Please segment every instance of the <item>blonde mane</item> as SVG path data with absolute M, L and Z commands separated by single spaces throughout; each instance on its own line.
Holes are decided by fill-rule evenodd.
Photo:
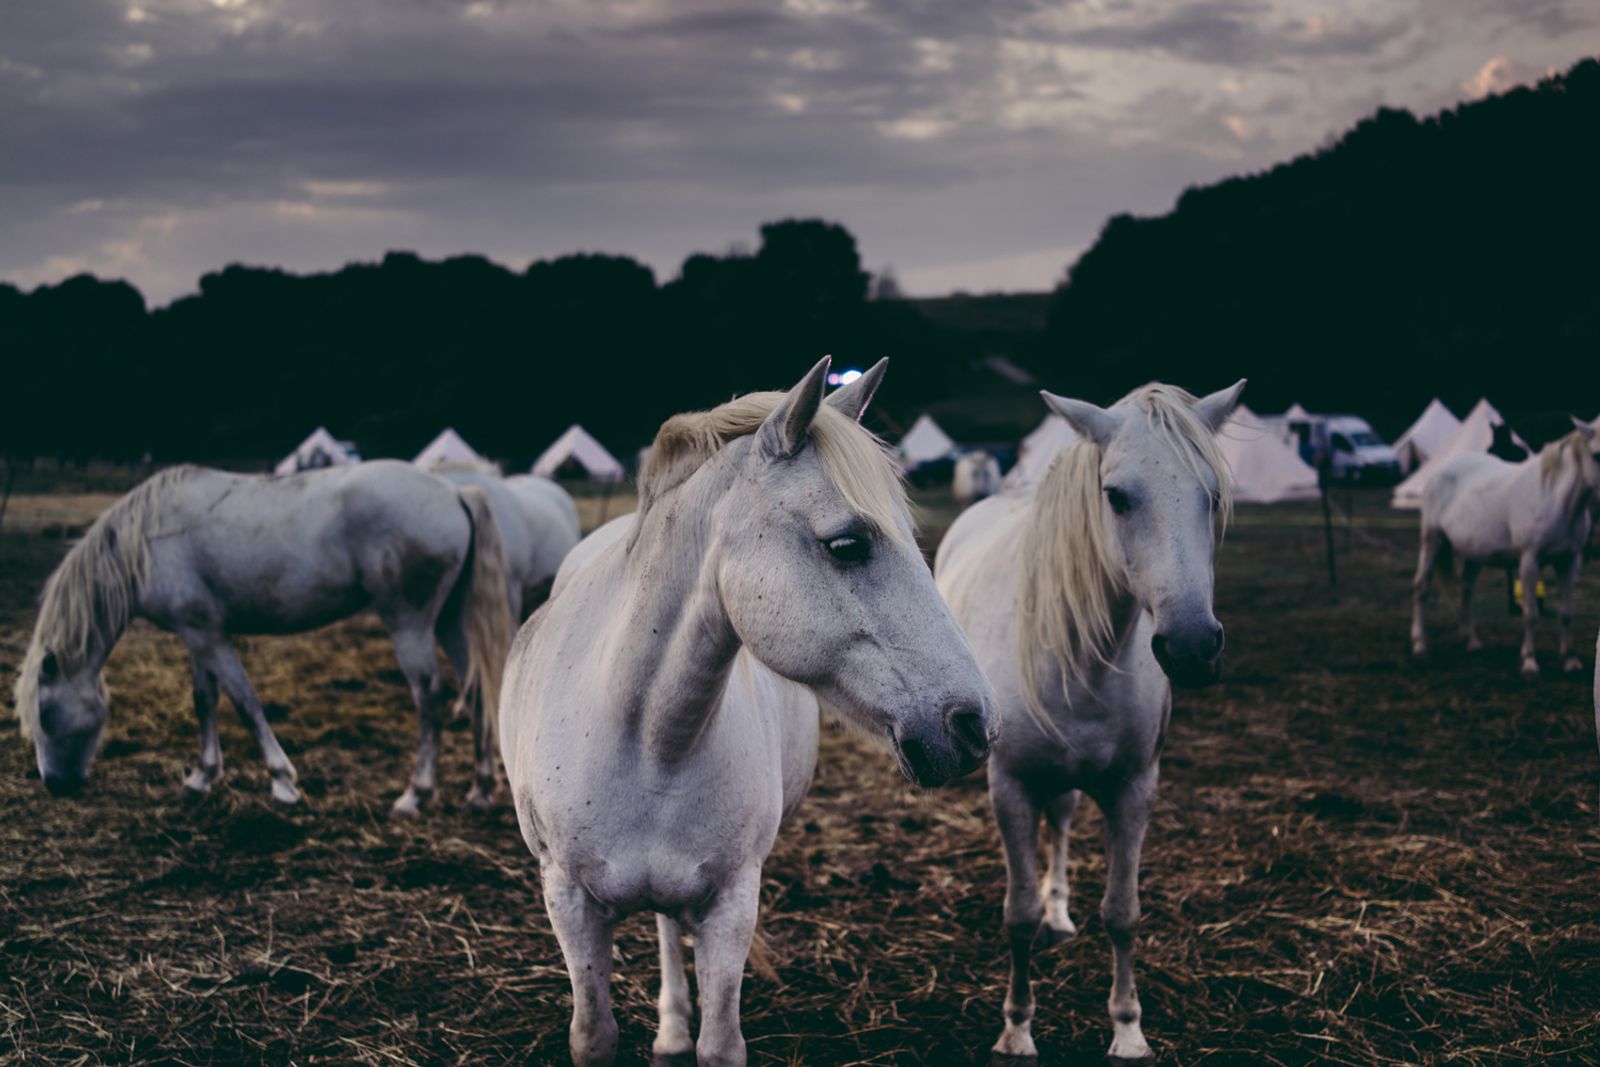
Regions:
M 821 405 L 809 431 L 825 477 L 841 493 L 850 509 L 884 536 L 903 541 L 900 519 L 911 512 L 903 483 L 884 443 L 849 417 L 829 404 Z M 638 480 L 641 517 L 663 496 L 686 481 L 727 443 L 755 432 L 785 398 L 785 392 L 747 393 L 710 410 L 676 415 L 664 422 L 650 447 Z
M 1546 444 L 1538 454 L 1542 485 L 1548 486 L 1567 466 L 1574 466 L 1581 474 L 1583 460 L 1589 448 L 1589 438 L 1579 430 L 1573 430 L 1567 434 Z
M 1109 528 L 1104 519 L 1100 469 L 1103 449 L 1085 436 L 1060 451 L 1039 482 L 1024 529 L 1017 606 L 1019 651 L 1026 707 L 1042 728 L 1058 734 L 1039 696 L 1036 680 L 1054 670 L 1069 701 L 1073 685 L 1085 687 L 1094 665 L 1109 666 L 1115 634 L 1114 604 L 1127 588 Z M 1113 408 L 1141 410 L 1148 416 L 1148 424 L 1203 484 L 1213 477 L 1216 482 L 1215 510 L 1223 529 L 1231 516 L 1231 475 L 1211 429 L 1192 411 L 1196 398 L 1181 388 L 1154 382 L 1134 390 Z
M 106 648 L 118 638 L 130 622 L 139 591 L 147 575 L 150 561 L 148 530 L 156 523 L 159 498 L 169 486 L 188 477 L 194 468 L 176 466 L 150 477 L 102 513 L 49 577 L 42 592 L 38 619 L 14 688 L 14 705 L 24 737 L 31 738 L 38 719 L 37 682 L 46 651 L 53 652 L 64 676 L 82 669 L 96 649 Z

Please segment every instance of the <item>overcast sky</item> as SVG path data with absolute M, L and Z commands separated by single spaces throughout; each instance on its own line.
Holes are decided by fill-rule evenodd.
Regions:
M 688 253 L 755 245 L 760 221 L 818 214 L 847 224 L 872 270 L 891 265 L 911 293 L 1048 288 L 1112 213 L 1165 211 L 1186 185 L 1258 168 L 1319 145 L 1383 102 L 1425 112 L 1530 79 L 1600 50 L 1600 3 L 1593 0 L 1084 0 L 1069 4 L 1012 0 L 766 0 L 762 3 L 601 0 L 0 0 L 0 277 L 27 287 L 82 271 L 131 279 L 155 305 L 194 289 L 199 274 L 234 261 L 319 271 L 402 247 L 433 256 L 479 251 L 520 271 L 530 260 L 578 250 L 632 253 L 669 279 Z

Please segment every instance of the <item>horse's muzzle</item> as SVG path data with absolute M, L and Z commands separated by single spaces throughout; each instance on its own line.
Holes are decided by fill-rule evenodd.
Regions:
M 992 742 L 991 719 L 980 705 L 956 704 L 946 709 L 941 720 L 930 722 L 921 721 L 898 724 L 892 732 L 891 737 L 902 772 L 912 782 L 925 787 L 935 787 L 976 770 L 988 756 Z
M 1190 628 L 1171 634 L 1156 633 L 1151 639 L 1152 651 L 1159 665 L 1174 685 L 1185 688 L 1202 688 L 1216 683 L 1221 678 L 1224 643 L 1224 633 L 1220 624 L 1213 623 L 1208 626 Z
M 86 777 L 78 775 L 65 775 L 54 773 L 47 773 L 42 775 L 43 783 L 50 794 L 57 797 L 66 797 L 75 796 L 81 792 L 86 782 Z

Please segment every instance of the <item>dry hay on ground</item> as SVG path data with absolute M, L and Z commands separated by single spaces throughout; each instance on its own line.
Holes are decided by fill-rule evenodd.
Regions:
M 1146 848 L 1139 967 L 1147 1031 L 1165 1063 L 1600 1063 L 1600 845 L 1595 738 L 1586 677 L 1516 678 L 1517 622 L 1503 615 L 1500 577 L 1484 579 L 1485 653 L 1468 658 L 1435 610 L 1435 664 L 1420 670 L 1404 661 L 1411 542 L 1403 531 L 1350 542 L 1335 592 L 1320 569 L 1321 531 L 1269 522 L 1265 511 L 1231 533 L 1220 558 L 1219 613 L 1230 630 L 1227 682 L 1177 699 L 1160 804 Z M 569 987 L 506 796 L 486 818 L 458 810 L 468 782 L 467 733 L 448 734 L 441 805 L 414 825 L 384 818 L 409 769 L 414 719 L 390 649 L 374 623 L 360 619 L 311 636 L 243 641 L 247 663 L 301 772 L 305 809 L 278 813 L 241 727 L 225 722 L 228 786 L 195 810 L 174 801 L 195 745 L 180 647 L 141 625 L 113 657 L 114 724 L 88 794 L 72 803 L 48 799 L 14 730 L 0 738 L 0 1063 L 564 1063 Z M 883 753 L 837 731 L 827 736 L 818 784 L 766 867 L 764 926 L 770 964 L 746 979 L 744 1027 L 755 1063 L 981 1064 L 998 1031 L 1006 957 L 999 916 L 1004 876 L 980 777 L 930 795 L 909 790 Z M 1088 804 L 1072 838 L 1077 941 L 1040 958 L 1038 1035 L 1046 1062 L 1099 1058 L 1107 1043 L 1108 946 L 1095 911 L 1103 882 L 1096 817 Z M 0 688 L 21 656 L 32 597 L 62 546 L 39 536 L 0 536 Z M 635 917 L 621 931 L 617 996 L 628 1063 L 648 1054 L 655 987 L 654 926 Z M 1587 648 L 1596 630 L 1600 581 L 1586 579 L 1577 630 Z M 1547 668 L 1555 667 L 1553 619 L 1540 629 Z

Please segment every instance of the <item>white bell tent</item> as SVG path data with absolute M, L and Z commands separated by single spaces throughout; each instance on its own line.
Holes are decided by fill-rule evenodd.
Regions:
M 1240 404 L 1218 435 L 1219 447 L 1232 472 L 1234 499 L 1239 502 L 1265 504 L 1287 501 L 1314 499 L 1319 496 L 1318 474 L 1272 427 L 1248 408 Z
M 1416 420 L 1397 440 L 1394 447 L 1400 461 L 1402 471 L 1409 473 L 1422 465 L 1443 446 L 1460 429 L 1462 422 L 1436 397 L 1425 408 Z
M 464 439 L 452 428 L 446 428 L 415 457 L 414 464 L 425 469 L 451 465 L 482 465 L 488 462 L 466 443 Z
M 898 450 L 905 468 L 910 470 L 948 456 L 954 451 L 956 444 L 938 425 L 930 416 L 924 413 L 918 417 L 899 443 Z
M 352 443 L 336 440 L 325 427 L 319 426 L 294 450 L 276 465 L 274 473 L 283 475 L 305 470 L 317 469 L 360 462 L 360 457 Z
M 531 473 L 548 478 L 555 478 L 558 472 L 570 462 L 582 468 L 588 477 L 594 480 L 609 482 L 620 481 L 626 474 L 620 462 L 580 425 L 573 424 L 535 460 Z

